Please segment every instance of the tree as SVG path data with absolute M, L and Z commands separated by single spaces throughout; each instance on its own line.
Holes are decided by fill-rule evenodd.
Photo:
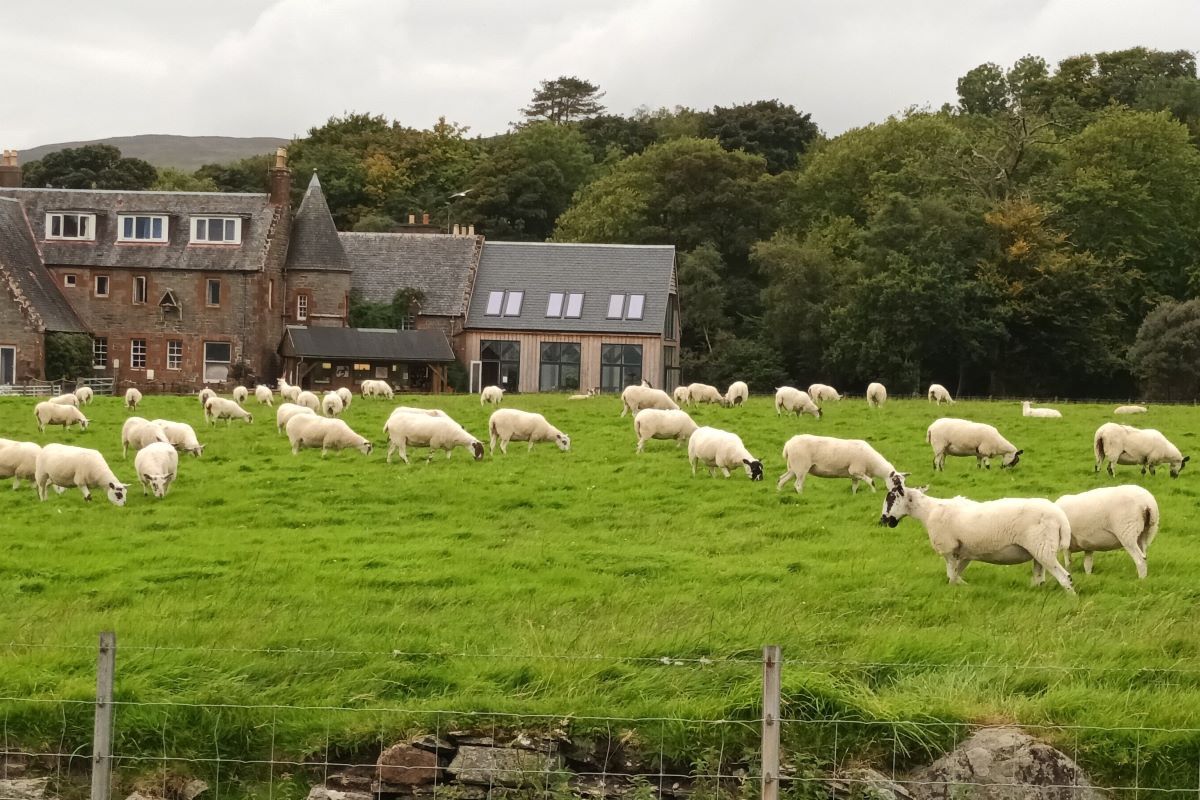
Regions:
M 724 310 L 725 293 L 721 275 L 725 271 L 719 252 L 710 244 L 706 244 L 690 252 L 679 254 L 678 266 L 679 300 L 681 308 L 688 310 L 682 317 L 681 345 L 691 351 L 712 352 L 715 338 L 729 329 L 730 321 Z
M 616 161 L 628 156 L 640 153 L 657 140 L 660 134 L 654 124 L 649 120 L 635 117 L 624 117 L 617 115 L 598 115 L 579 121 L 578 128 L 591 147 L 594 160 L 599 163 L 609 160 Z
M 396 228 L 397 224 L 395 220 L 383 214 L 373 213 L 362 217 L 353 225 L 353 232 L 391 232 Z
M 397 329 L 404 327 L 409 316 L 417 312 L 423 300 L 423 293 L 416 289 L 402 288 L 396 291 L 390 303 L 374 303 L 364 300 L 358 291 L 352 292 L 349 299 L 349 323 L 351 327 Z
M 1132 372 L 1139 379 L 1143 397 L 1156 401 L 1193 401 L 1200 397 L 1200 298 L 1184 302 L 1165 302 L 1156 307 L 1142 322 L 1128 356 Z
M 188 173 L 178 169 L 167 167 L 158 170 L 156 180 L 151 188 L 156 191 L 217 192 L 218 188 L 216 182 L 211 178 L 195 173 Z
M 603 112 L 605 108 L 599 101 L 605 93 L 600 91 L 597 85 L 576 76 L 561 76 L 553 80 L 543 80 L 535 91 L 531 103 L 521 110 L 522 115 L 529 121 L 545 121 L 555 125 L 564 125 L 580 119 L 594 116 Z
M 213 182 L 217 191 L 236 193 L 264 193 L 268 191 L 268 172 L 274 161 L 274 156 L 269 154 L 252 156 L 225 164 L 208 164 L 198 168 L 194 174 L 198 179 Z
M 811 116 L 777 100 L 766 100 L 724 108 L 717 106 L 702 115 L 702 128 L 704 135 L 718 139 L 725 148 L 760 155 L 766 160 L 768 171 L 775 174 L 795 167 L 797 159 L 819 134 L 818 128 L 811 120 Z
M 1004 70 L 995 63 L 988 62 L 970 70 L 957 81 L 957 90 L 959 97 L 959 107 L 963 113 L 988 115 L 1005 112 L 1010 109 L 1010 87 Z
M 98 144 L 60 150 L 24 165 L 24 183 L 29 186 L 70 189 L 100 189 L 145 190 L 151 188 L 156 178 L 156 170 L 152 165 L 141 159 L 122 157 L 120 150 L 110 145 Z
M 46 332 L 45 337 L 45 366 L 46 378 L 51 381 L 76 379 L 91 373 L 93 354 L 92 338 L 85 333 Z

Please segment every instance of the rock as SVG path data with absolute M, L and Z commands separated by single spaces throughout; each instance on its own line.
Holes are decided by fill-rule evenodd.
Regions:
M 364 792 L 342 791 L 321 786 L 315 786 L 310 791 L 306 800 L 374 800 L 373 795 Z
M 413 746 L 420 749 L 438 753 L 441 756 L 448 758 L 452 756 L 457 746 L 446 740 L 433 735 L 421 736 L 415 737 L 408 742 Z
M 191 779 L 183 787 L 180 796 L 185 800 L 193 800 L 209 790 L 208 784 L 202 780 L 198 779 Z
M 377 762 L 378 769 L 377 778 L 380 784 L 392 786 L 410 786 L 434 783 L 441 778 L 441 768 L 435 753 L 403 742 L 392 746 L 382 752 Z
M 447 770 L 457 781 L 464 783 L 513 787 L 526 785 L 532 781 L 544 777 L 546 773 L 562 769 L 562 762 L 557 756 L 544 754 L 529 750 L 470 746 L 460 746 L 456 755 Z
M 830 791 L 830 796 L 839 800 L 909 800 L 914 796 L 906 787 L 871 768 L 860 767 L 841 771 L 834 776 L 823 781 Z
M 0 798 L 7 800 L 46 800 L 49 784 L 49 778 L 20 778 L 14 779 L 0 780 Z
M 338 772 L 329 774 L 324 781 L 327 788 L 352 793 L 365 793 L 370 791 L 377 774 L 377 768 L 372 766 L 360 765 L 345 768 Z
M 455 745 L 461 745 L 485 747 L 494 747 L 496 743 L 494 737 L 470 731 L 451 731 L 446 734 Z
M 453 800 L 487 800 L 489 791 L 488 787 L 462 784 L 440 784 L 436 786 L 421 786 L 412 788 L 412 797 L 424 800 L 428 798 L 435 800 L 446 800 L 446 798 L 453 798 Z
M 1052 747 L 1035 739 L 1015 726 L 981 729 L 931 765 L 914 773 L 909 782 L 913 796 L 919 800 L 1104 800 L 1104 793 L 1094 788 L 1086 776 L 1069 757 Z

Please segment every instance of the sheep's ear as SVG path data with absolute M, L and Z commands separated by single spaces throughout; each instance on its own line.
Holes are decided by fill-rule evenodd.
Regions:
M 748 459 L 743 459 L 743 463 L 747 466 L 750 466 L 752 462 Z
M 1021 449 L 1020 449 L 1016 451 L 1014 455 L 1019 456 L 1023 454 L 1025 450 Z
M 110 482 L 109 484 L 109 488 L 115 490 L 120 485 L 115 483 Z
M 1185 464 L 1190 460 L 1190 456 L 1184 456 L 1181 463 Z

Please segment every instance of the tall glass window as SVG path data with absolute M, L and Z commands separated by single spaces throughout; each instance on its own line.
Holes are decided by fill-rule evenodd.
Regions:
M 544 392 L 551 391 L 577 391 L 580 387 L 580 344 L 572 342 L 541 342 L 540 347 L 539 376 L 539 390 Z
M 520 345 L 519 341 L 497 340 L 482 340 L 480 344 L 480 357 L 483 386 L 494 385 L 509 391 L 519 391 L 520 357 Z
M 601 349 L 601 390 L 605 392 L 620 392 L 627 386 L 637 384 L 642 380 L 642 345 L 602 344 Z

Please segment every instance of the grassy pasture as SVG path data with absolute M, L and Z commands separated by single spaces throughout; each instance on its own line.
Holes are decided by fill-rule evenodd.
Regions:
M 776 417 L 767 397 L 735 409 L 700 407 L 696 421 L 737 431 L 766 467 L 766 482 L 690 476 L 684 448 L 652 441 L 641 456 L 615 397 L 579 402 L 534 395 L 509 397 L 505 405 L 540 411 L 573 437 L 571 453 L 544 444 L 475 463 L 465 454 L 386 465 L 381 430 L 392 403 L 357 399 L 344 419 L 377 442 L 374 454 L 292 455 L 269 410 L 249 401 L 257 421 L 205 430 L 195 398 L 147 397 L 139 414 L 191 422 L 207 445 L 203 459 L 182 458 L 180 477 L 165 501 L 143 498 L 136 484 L 125 509 L 69 491 L 40 504 L 32 488 L 0 492 L 0 696 L 7 737 L 33 750 L 86 753 L 91 729 L 92 697 L 97 631 L 118 631 L 118 698 L 128 702 L 302 706 L 300 710 L 131 705 L 117 709 L 117 753 L 155 757 L 223 758 L 301 757 L 325 750 L 346 754 L 407 729 L 472 723 L 471 711 L 615 718 L 754 719 L 759 689 L 758 649 L 766 642 L 783 645 L 787 745 L 817 758 L 914 762 L 953 743 L 956 723 L 1019 721 L 1064 746 L 1106 783 L 1196 789 L 1200 752 L 1200 541 L 1200 472 L 1193 463 L 1177 481 L 1121 467 L 1115 480 L 1092 472 L 1091 435 L 1113 406 L 1062 405 L 1063 420 L 1025 419 L 1016 403 L 965 402 L 939 409 L 921 400 L 894 400 L 874 411 L 859 398 L 826 405 L 825 419 Z M 883 495 L 810 476 L 804 495 L 775 489 L 784 441 L 798 431 L 866 439 L 936 496 L 1048 496 L 1123 482 L 1141 483 L 1156 493 L 1164 520 L 1142 583 L 1124 553 L 1098 554 L 1094 576 L 1074 564 L 1077 598 L 1053 584 L 1031 589 L 1029 567 L 970 566 L 965 587 L 950 587 L 919 523 L 906 519 L 895 531 L 877 526 Z M 1016 470 L 976 470 L 973 459 L 949 459 L 945 473 L 934 475 L 923 429 L 940 413 L 991 422 L 1026 452 Z M 122 478 L 134 483 L 132 462 L 120 456 L 121 402 L 103 397 L 87 408 L 91 430 L 37 434 L 30 399 L 0 398 L 0 437 L 95 446 Z M 756 742 L 755 724 L 719 726 L 601 720 L 580 727 L 636 729 L 671 755 L 689 760 L 706 747 L 734 752 Z M 1198 408 L 1159 407 L 1132 422 L 1162 429 L 1187 454 L 1197 455 Z M 481 437 L 489 414 L 474 398 L 404 398 L 409 404 L 439 405 Z M 298 648 L 325 653 L 245 652 Z

